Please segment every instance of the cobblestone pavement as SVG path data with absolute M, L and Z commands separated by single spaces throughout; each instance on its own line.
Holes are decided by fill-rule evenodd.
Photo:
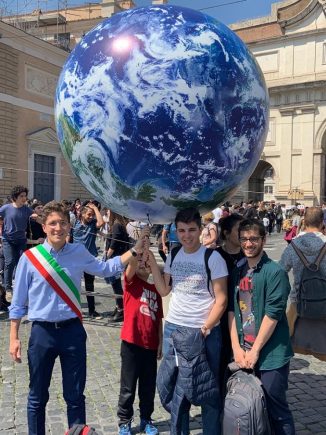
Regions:
M 85 318 L 85 325 L 88 336 L 88 371 L 86 391 L 87 409 L 87 419 L 89 424 L 97 428 L 99 434 L 117 434 L 116 412 L 119 389 L 120 366 L 119 351 L 120 345 L 119 340 L 120 324 L 111 324 L 107 315 L 113 308 L 115 301 L 111 298 L 98 298 L 96 300 L 96 309 L 106 316 L 100 321 L 89 321 Z M 326 363 L 320 362 L 313 357 L 296 355 L 291 364 L 291 369 L 288 398 L 295 419 L 297 434 L 326 434 Z M 26 351 L 30 328 L 30 323 L 25 320 L 21 323 L 20 335 L 23 346 L 23 360 L 21 365 L 12 363 L 8 352 L 9 338 L 9 322 L 6 315 L 0 315 L 0 435 L 27 434 L 26 411 L 26 404 L 28 389 L 28 372 Z M 50 389 L 50 398 L 47 408 L 47 428 L 49 434 L 58 435 L 63 435 L 67 426 L 65 405 L 62 395 L 60 364 L 57 360 L 55 367 Z M 153 418 L 159 429 L 161 434 L 169 434 L 169 417 L 160 404 L 157 396 Z M 272 235 L 268 240 L 266 251 L 273 259 L 278 259 L 284 247 L 282 239 L 276 235 Z M 199 408 L 192 408 L 191 434 L 202 434 Z M 96 290 L 112 295 L 112 290 L 99 278 L 96 282 Z M 135 406 L 135 417 L 133 433 L 138 433 L 139 418 L 136 401 Z M 87 305 L 85 302 L 82 306 L 86 312 Z

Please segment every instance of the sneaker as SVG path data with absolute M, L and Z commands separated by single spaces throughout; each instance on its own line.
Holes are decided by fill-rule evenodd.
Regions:
M 149 420 L 141 419 L 140 424 L 140 433 L 143 433 L 147 435 L 155 435 L 159 434 L 159 433 L 158 429 L 154 426 L 151 420 Z
M 128 424 L 120 425 L 119 427 L 119 431 L 118 435 L 131 435 L 131 423 L 126 423 Z
M 113 311 L 109 312 L 108 315 L 109 317 L 113 317 L 117 312 L 118 308 L 116 306 Z
M 122 322 L 124 319 L 124 310 L 122 309 L 117 309 L 116 313 L 113 315 L 112 320 L 114 322 Z
M 92 319 L 99 320 L 103 318 L 103 316 L 96 311 L 95 311 L 91 313 L 89 313 L 89 317 Z

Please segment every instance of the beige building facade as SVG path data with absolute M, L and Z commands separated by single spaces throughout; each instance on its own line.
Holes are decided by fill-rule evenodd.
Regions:
M 67 55 L 66 52 L 54 46 L 0 21 L 0 175 L 0 199 L 4 199 L 9 194 L 12 187 L 17 184 L 22 184 L 28 187 L 30 192 L 29 197 L 37 197 L 45 201 L 52 199 L 71 198 L 88 195 L 72 174 L 61 153 L 55 130 L 54 119 L 54 94 L 59 73 Z
M 270 94 L 270 117 L 269 132 L 261 160 L 248 182 L 241 186 L 235 200 L 261 200 L 281 202 L 287 205 L 298 201 L 307 205 L 320 204 L 326 197 L 326 0 L 288 0 L 273 4 L 270 16 L 235 24 L 231 27 L 248 45 L 262 68 Z M 0 199 L 7 195 L 13 185 L 20 183 L 29 186 L 31 196 L 39 196 L 42 200 L 53 195 L 54 199 L 82 197 L 87 198 L 87 193 L 72 174 L 61 153 L 55 131 L 53 114 L 54 94 L 57 78 L 67 55 L 66 51 L 58 48 L 58 42 L 64 40 L 63 34 L 69 34 L 69 49 L 91 28 L 106 16 L 134 5 L 132 0 L 107 2 L 44 14 L 36 13 L 16 18 L 16 27 L 0 22 Z M 21 30 L 23 28 L 42 38 L 41 40 Z M 158 4 L 167 3 L 167 0 L 153 0 Z M 5 20 L 11 22 L 12 16 Z
M 291 0 L 278 3 L 272 5 L 272 12 L 270 16 L 235 24 L 230 27 L 248 44 L 264 74 L 270 95 L 270 118 L 269 131 L 262 158 L 250 179 L 240 190 L 238 195 L 245 199 L 257 199 L 274 200 L 288 205 L 297 201 L 307 205 L 319 204 L 326 199 L 325 161 L 326 147 L 326 0 Z

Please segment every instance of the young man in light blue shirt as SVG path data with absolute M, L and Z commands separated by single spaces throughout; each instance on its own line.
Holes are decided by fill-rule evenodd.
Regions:
M 48 277 L 31 262 L 27 251 L 21 258 L 17 267 L 14 293 L 10 311 L 11 326 L 10 331 L 10 353 L 13 360 L 21 363 L 21 343 L 19 339 L 19 328 L 22 317 L 27 314 L 29 320 L 33 322 L 28 350 L 28 358 L 30 377 L 30 388 L 27 407 L 29 435 L 45 435 L 45 410 L 49 395 L 49 388 L 55 360 L 59 355 L 62 369 L 63 387 L 63 395 L 66 402 L 69 428 L 76 424 L 86 424 L 86 419 L 84 390 L 86 381 L 86 333 L 80 319 L 69 303 L 65 301 L 48 281 Z M 146 229 L 135 247 L 120 256 L 106 262 L 99 260 L 92 256 L 83 245 L 65 243 L 70 230 L 68 211 L 59 203 L 52 201 L 45 206 L 43 212 L 43 229 L 47 236 L 42 248 L 45 253 L 45 257 L 50 255 L 55 261 L 55 267 L 60 270 L 62 275 L 71 280 L 78 292 L 80 291 L 81 279 L 84 272 L 103 277 L 110 276 L 122 271 L 131 258 L 146 249 Z

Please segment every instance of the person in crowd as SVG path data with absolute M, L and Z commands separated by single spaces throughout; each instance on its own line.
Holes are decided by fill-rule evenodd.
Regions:
M 220 219 L 221 219 L 223 214 L 223 210 L 222 207 L 216 207 L 212 212 L 214 216 L 214 218 L 213 222 L 217 224 L 218 224 Z
M 164 254 L 166 255 L 175 247 L 179 247 L 180 245 L 176 229 L 176 225 L 173 221 L 172 223 L 164 225 L 162 233 L 162 245 Z
M 80 208 L 80 220 L 77 220 L 73 229 L 73 242 L 83 244 L 91 255 L 97 258 L 98 252 L 96 242 L 97 233 L 104 223 L 100 211 L 94 203 L 90 202 Z M 95 309 L 95 297 L 87 295 L 88 311 L 89 317 L 93 319 L 101 319 L 102 317 Z M 84 279 L 86 292 L 94 292 L 94 284 L 95 276 L 84 272 Z
M 79 219 L 80 210 L 82 205 L 81 204 L 81 200 L 78 198 L 77 197 L 73 203 L 72 208 L 73 213 L 75 216 L 76 220 Z
M 175 256 L 171 266 L 171 251 L 165 264 L 163 278 L 153 255 L 149 254 L 149 261 L 155 285 L 161 296 L 172 294 L 164 327 L 163 342 L 163 354 L 165 358 L 170 351 L 171 341 L 171 336 L 180 326 L 187 328 L 187 334 L 192 334 L 199 329 L 204 337 L 208 363 L 217 385 L 219 378 L 219 365 L 221 350 L 221 340 L 220 321 L 227 304 L 227 270 L 225 262 L 218 252 L 213 251 L 208 260 L 208 264 L 211 279 L 208 281 L 205 262 L 205 254 L 206 248 L 200 244 L 201 224 L 201 218 L 199 212 L 192 207 L 178 212 L 175 219 L 176 228 L 181 247 Z M 208 435 L 220 435 L 220 421 L 221 403 L 217 399 L 214 404 L 210 403 L 202 406 L 202 416 L 203 434 Z M 189 415 L 190 403 L 185 400 L 180 421 L 180 434 L 189 435 Z M 172 408 L 171 413 L 175 412 Z
M 277 205 L 275 209 L 276 223 L 276 229 L 278 233 L 280 233 L 282 228 L 283 220 L 283 213 L 281 205 Z
M 128 250 L 130 246 L 128 233 L 126 232 L 126 228 L 124 218 L 111 210 L 109 223 L 110 229 L 110 233 L 106 243 L 105 256 L 107 259 L 116 257 L 121 255 Z M 119 322 L 123 321 L 124 316 L 123 297 L 123 291 L 121 279 L 121 275 L 120 273 L 115 276 L 106 279 L 107 283 L 112 285 L 113 291 L 116 296 L 116 306 L 112 314 L 112 320 L 115 322 Z
M 232 276 L 231 283 L 231 297 L 229 301 L 229 322 L 231 341 L 234 359 L 240 368 L 254 370 L 255 374 L 260 378 L 265 392 L 268 411 L 273 431 L 279 435 L 290 435 L 295 434 L 293 418 L 286 399 L 286 391 L 288 387 L 289 364 L 293 353 L 291 345 L 288 325 L 285 312 L 290 288 L 288 276 L 282 267 L 270 259 L 264 251 L 264 246 L 266 242 L 266 232 L 262 223 L 255 219 L 248 219 L 240 222 L 239 229 L 239 238 L 245 257 L 238 265 Z
M 27 241 L 27 248 L 31 248 L 37 244 L 39 244 L 43 243 L 46 236 L 43 230 L 42 224 L 39 222 L 35 220 L 30 218 L 28 222 L 26 233 Z M 32 204 L 31 208 L 38 217 L 42 216 L 43 207 L 42 203 L 38 201 L 32 203 Z
M 158 435 L 158 430 L 152 423 L 151 416 L 154 410 L 154 402 L 156 386 L 157 360 L 161 358 L 162 352 L 162 321 L 163 315 L 162 300 L 154 285 L 147 282 L 149 275 L 151 271 L 147 263 L 143 263 L 142 255 L 138 255 L 130 261 L 124 274 L 124 321 L 121 333 L 121 366 L 120 389 L 117 414 L 119 419 L 119 435 L 131 435 L 131 424 L 133 416 L 133 406 L 135 397 L 137 382 L 138 386 L 140 417 L 140 432 L 149 435 Z
M 267 214 L 263 217 L 262 221 L 266 232 L 267 233 L 269 228 L 270 222 Z
M 21 362 L 22 352 L 19 336 L 19 329 L 22 317 L 27 315 L 32 324 L 31 334 L 28 347 L 28 361 L 30 377 L 27 411 L 29 435 L 45 435 L 45 411 L 49 396 L 49 389 L 55 360 L 59 356 L 61 364 L 63 388 L 63 396 L 66 402 L 69 428 L 76 424 L 86 424 L 86 418 L 84 390 L 86 381 L 86 333 L 81 321 L 82 317 L 80 302 L 80 287 L 83 273 L 105 277 L 122 271 L 131 259 L 146 250 L 146 231 L 133 249 L 106 262 L 97 259 L 81 244 L 72 244 L 65 242 L 70 230 L 69 213 L 60 203 L 54 201 L 45 205 L 43 211 L 43 229 L 46 235 L 46 239 L 43 244 L 25 252 L 20 259 L 17 268 L 14 293 L 10 310 L 10 355 L 15 362 Z
M 269 207 L 267 212 L 267 216 L 269 221 L 268 226 L 268 234 L 271 235 L 273 231 L 275 223 L 275 214 L 272 207 Z
M 5 263 L 4 268 L 4 284 L 5 292 L 12 290 L 12 285 L 13 273 L 21 255 L 26 248 L 27 239 L 26 236 L 26 229 L 30 218 L 39 218 L 26 204 L 28 189 L 23 186 L 19 185 L 12 188 L 11 195 L 12 203 L 3 205 L 0 209 L 0 216 L 3 220 L 2 237 L 2 245 Z M 5 294 L 3 301 L 5 305 L 10 306 Z
M 138 221 L 132 220 L 134 221 L 129 221 L 126 226 L 126 230 L 128 234 L 129 238 L 129 240 L 131 243 L 135 243 L 138 239 L 141 232 L 141 228 L 145 225 L 143 224 L 139 221 Z
M 230 288 L 230 284 L 229 280 L 237 264 L 244 256 L 243 252 L 240 245 L 238 229 L 240 223 L 244 218 L 238 214 L 231 214 L 231 215 L 220 220 L 220 230 L 222 246 L 218 247 L 217 250 L 226 263 L 229 276 L 228 277 L 228 292 Z M 232 351 L 228 325 L 228 313 L 226 309 L 221 319 L 222 348 L 220 366 L 220 378 L 219 376 L 221 392 L 224 389 L 225 377 L 227 366 L 231 361 Z
M 247 206 L 244 210 L 243 214 L 244 218 L 249 219 L 257 219 L 258 217 L 258 213 L 257 208 L 253 201 L 252 200 L 248 202 Z
M 213 222 L 214 220 L 214 215 L 212 212 L 204 215 L 203 218 L 204 227 L 201 235 L 203 247 L 215 249 L 217 246 L 217 240 L 218 236 L 217 231 L 217 227 L 215 223 Z
M 260 201 L 258 207 L 257 213 L 258 215 L 258 219 L 262 221 L 263 221 L 263 219 L 266 215 L 267 214 L 266 207 L 264 201 Z
M 297 248 L 304 254 L 309 263 L 313 263 L 326 242 L 326 237 L 323 233 L 324 222 L 323 221 L 323 211 L 318 207 L 310 207 L 305 210 L 304 220 L 305 224 L 305 230 L 300 233 L 284 251 L 280 260 L 280 265 L 287 271 L 293 270 L 294 284 L 290 293 L 288 310 L 287 314 L 294 347 L 296 352 L 306 354 L 311 354 L 320 359 L 326 361 L 326 343 L 325 339 L 326 325 L 326 321 L 315 319 L 297 318 L 297 310 L 298 294 L 301 282 L 304 266 L 297 253 L 292 245 L 294 243 Z M 326 279 L 326 254 L 320 262 L 319 268 L 322 276 Z

